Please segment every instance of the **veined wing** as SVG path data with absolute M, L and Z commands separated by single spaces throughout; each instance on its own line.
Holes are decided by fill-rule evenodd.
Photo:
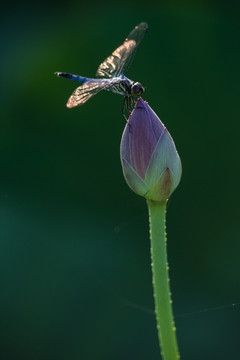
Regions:
M 82 105 L 99 92 L 105 89 L 106 89 L 112 85 L 112 81 L 109 79 L 105 79 L 99 80 L 101 79 L 98 79 L 94 80 L 90 80 L 86 82 L 81 86 L 75 89 L 75 90 L 69 99 L 66 106 L 69 108 L 71 108 Z
M 148 29 L 148 25 L 145 23 L 141 23 L 133 29 L 126 39 L 123 44 L 116 49 L 109 57 L 105 59 L 103 63 L 101 63 L 97 71 L 96 76 L 99 77 L 110 78 L 114 76 L 125 75 L 129 68 L 135 55 L 137 47 L 138 47 Z

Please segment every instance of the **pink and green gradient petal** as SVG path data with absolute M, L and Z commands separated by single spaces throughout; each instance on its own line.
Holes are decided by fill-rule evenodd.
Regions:
M 181 162 L 172 138 L 164 125 L 147 103 L 140 98 L 137 102 L 126 126 L 122 137 L 121 144 L 120 153 L 124 176 L 130 188 L 138 194 L 154 201 L 166 201 L 177 186 L 181 177 Z

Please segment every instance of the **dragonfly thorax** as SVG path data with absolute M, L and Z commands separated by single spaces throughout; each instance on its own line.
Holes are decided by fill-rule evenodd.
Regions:
M 136 82 L 132 84 L 131 87 L 131 95 L 136 97 L 141 95 L 144 91 L 144 89 L 142 85 L 140 84 L 142 83 Z

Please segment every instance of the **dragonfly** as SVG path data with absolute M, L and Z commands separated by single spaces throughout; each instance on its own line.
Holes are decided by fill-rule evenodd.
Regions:
M 55 72 L 56 76 L 70 79 L 81 82 L 81 86 L 77 87 L 68 100 L 66 107 L 71 108 L 82 105 L 85 103 L 96 94 L 103 90 L 110 91 L 124 96 L 122 107 L 122 113 L 125 118 L 125 109 L 130 112 L 135 103 L 134 97 L 140 97 L 144 90 L 142 84 L 131 80 L 125 76 L 131 65 L 137 49 L 148 29 L 148 25 L 146 23 L 142 22 L 133 29 L 123 43 L 108 57 L 101 63 L 97 70 L 96 78 L 90 78 L 63 72 Z

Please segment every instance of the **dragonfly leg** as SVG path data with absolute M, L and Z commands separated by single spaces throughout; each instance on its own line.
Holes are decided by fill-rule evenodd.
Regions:
M 127 100 L 127 110 L 130 114 L 132 110 L 135 105 L 135 101 L 133 97 L 131 96 L 129 96 Z
M 130 108 L 134 107 L 135 103 L 134 98 L 131 96 L 129 100 L 130 104 Z
M 128 120 L 125 114 L 123 112 L 123 116 L 126 122 L 128 123 Z
M 132 97 L 130 96 L 129 95 L 128 100 L 127 109 L 130 114 L 132 110 Z
M 128 96 L 126 96 L 128 95 L 124 96 L 124 98 L 122 106 L 122 114 L 126 122 L 128 123 L 128 119 L 125 114 L 125 107 L 128 111 Z M 130 127 L 130 124 L 129 125 Z
M 127 117 L 126 119 L 125 112 L 124 114 L 126 104 L 127 96 L 124 96 L 124 99 L 122 105 L 122 114 L 126 121 L 127 123 Z
M 131 100 L 132 98 L 132 103 L 134 107 L 136 103 L 136 102 L 134 98 L 132 96 Z
M 129 127 L 129 131 L 131 131 L 131 123 L 130 125 L 129 121 L 124 112 L 125 111 L 125 107 L 128 112 L 129 110 L 129 106 L 128 102 L 129 100 L 129 96 L 125 95 L 127 96 L 124 96 L 124 98 L 122 106 L 122 114 Z
M 129 113 L 129 98 L 130 97 L 126 96 L 126 109 Z

